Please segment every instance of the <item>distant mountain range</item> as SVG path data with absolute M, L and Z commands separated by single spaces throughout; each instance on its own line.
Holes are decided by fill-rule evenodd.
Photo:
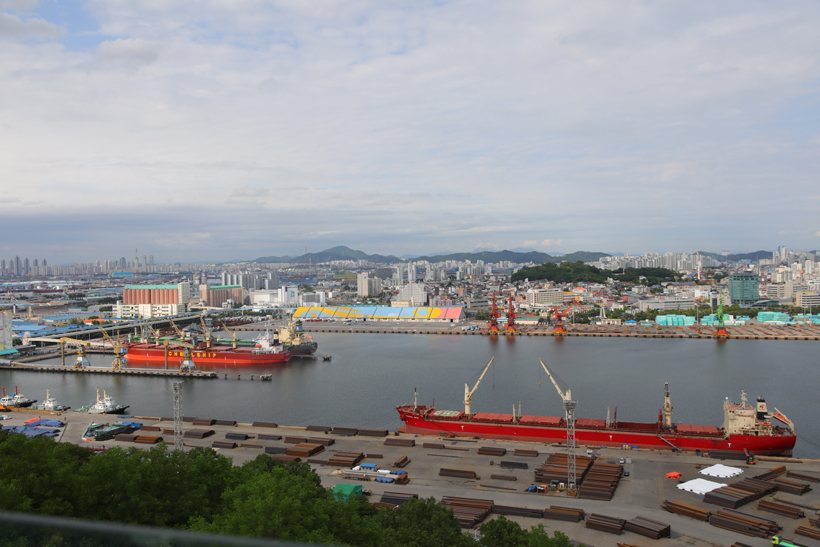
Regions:
M 409 259 L 416 261 L 442 262 L 447 260 L 458 261 L 470 260 L 474 262 L 478 260 L 494 263 L 504 261 L 519 263 L 531 262 L 536 264 L 551 263 L 566 261 L 580 261 L 587 262 L 597 260 L 602 257 L 609 256 L 605 253 L 581 251 L 561 256 L 555 256 L 535 251 L 522 252 L 505 250 L 501 251 L 486 251 L 428 255 L 415 257 L 408 255 L 400 258 L 392 255 L 369 254 L 343 246 L 338 246 L 323 251 L 294 257 L 288 256 L 272 256 L 256 258 L 253 262 L 262 263 L 317 263 L 341 260 L 363 260 L 383 264 L 405 262 Z
M 714 258 L 722 262 L 731 261 L 737 262 L 741 260 L 746 260 L 769 259 L 773 256 L 773 251 L 761 250 L 749 253 L 731 254 L 725 256 L 721 254 L 701 251 L 698 254 Z

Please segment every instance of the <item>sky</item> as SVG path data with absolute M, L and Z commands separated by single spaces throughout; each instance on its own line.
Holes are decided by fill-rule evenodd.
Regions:
M 820 249 L 820 2 L 535 1 L 429 1 L 45 0 L 0 0 L 0 229 L 0 257 L 42 257 L 53 263 L 112 259 L 150 253 L 156 262 L 246 260 L 269 255 L 299 255 L 343 244 L 370 253 L 401 255 L 473 250 L 529 248 L 557 255 L 581 250 L 617 253 L 772 250 L 779 245 L 805 250 Z

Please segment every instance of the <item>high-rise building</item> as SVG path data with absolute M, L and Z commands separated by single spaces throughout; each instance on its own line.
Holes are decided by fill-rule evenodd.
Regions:
M 759 287 L 760 275 L 747 273 L 734 273 L 729 275 L 728 288 L 731 302 L 742 307 L 749 307 L 760 299 Z
M 13 273 L 16 277 L 21 275 L 21 262 L 19 256 L 15 256 L 14 260 Z

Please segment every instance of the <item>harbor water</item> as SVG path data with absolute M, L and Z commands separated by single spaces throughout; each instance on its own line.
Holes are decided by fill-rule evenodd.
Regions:
M 496 358 L 472 398 L 473 412 L 518 413 L 519 402 L 522 414 L 563 416 L 562 401 L 538 362 L 540 357 L 578 401 L 576 417 L 606 419 L 607 408 L 622 421 L 655 422 L 663 400 L 663 382 L 670 382 L 675 422 L 722 426 L 724 398 L 738 403 L 744 389 L 752 402 L 762 394 L 773 412 L 775 406 L 795 423 L 798 439 L 794 456 L 820 458 L 820 397 L 816 391 L 820 381 L 817 347 L 813 342 L 778 341 L 604 338 L 492 337 L 409 334 L 363 334 L 315 333 L 319 354 L 332 353 L 332 361 L 293 358 L 287 365 L 254 369 L 246 367 L 212 369 L 220 373 L 219 379 L 185 379 L 182 389 L 183 415 L 250 422 L 263 421 L 291 425 L 316 425 L 397 429 L 401 424 L 395 406 L 413 402 L 416 389 L 419 402 L 450 410 L 463 410 L 464 384 L 473 387 L 490 358 Z M 162 378 L 0 370 L 0 385 L 13 392 L 16 384 L 24 395 L 42 401 L 48 388 L 61 403 L 76 407 L 94 402 L 96 386 L 113 396 L 118 403 L 130 405 L 133 415 L 173 416 L 172 379 Z M 109 366 L 113 356 L 89 354 L 92 366 Z M 273 382 L 260 382 L 258 375 L 271 372 Z M 59 358 L 39 363 L 59 365 Z M 253 337 L 257 333 L 245 332 L 242 337 Z

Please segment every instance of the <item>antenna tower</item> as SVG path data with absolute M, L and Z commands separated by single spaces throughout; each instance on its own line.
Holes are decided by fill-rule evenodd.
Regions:
M 173 385 L 174 421 L 174 450 L 183 450 L 183 424 L 181 406 L 181 381 L 174 381 Z

